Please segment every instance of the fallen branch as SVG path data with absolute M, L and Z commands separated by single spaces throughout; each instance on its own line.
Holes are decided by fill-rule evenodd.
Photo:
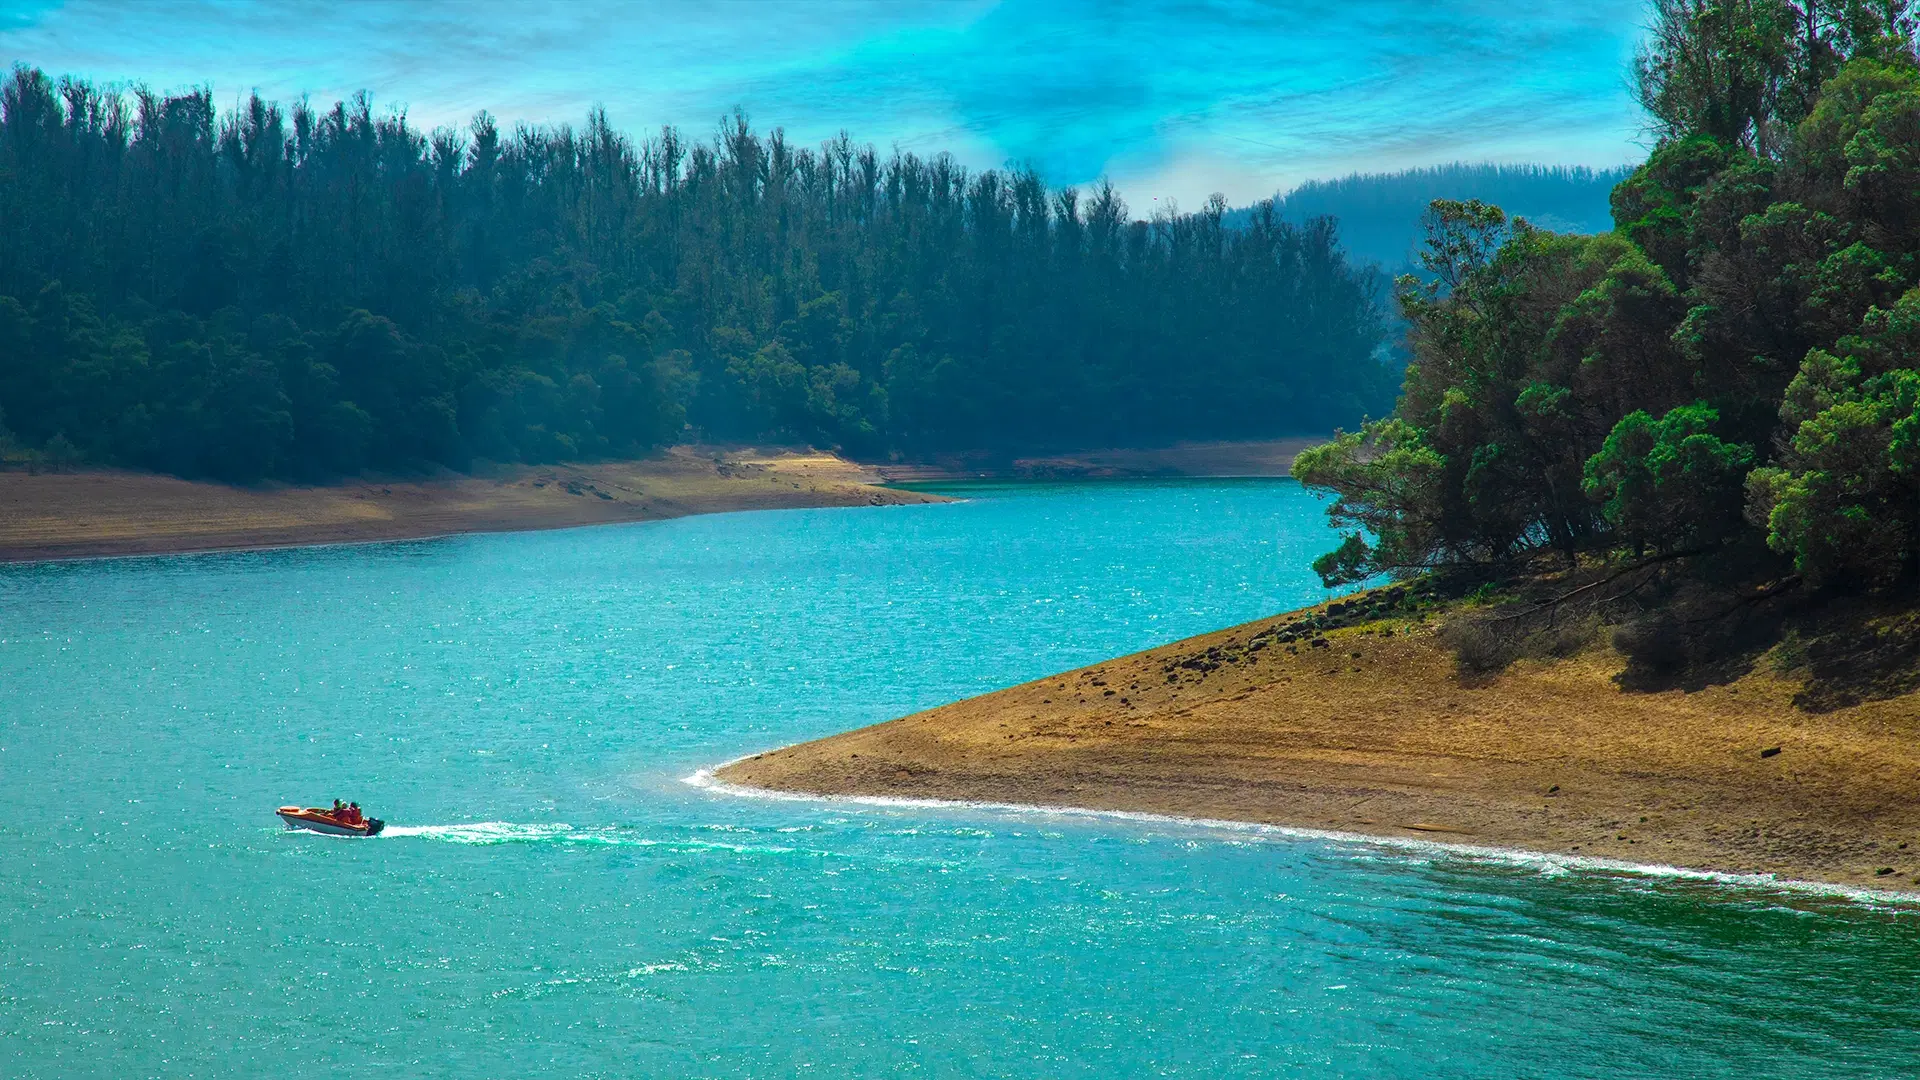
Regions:
M 1708 553 L 1709 549 L 1690 549 L 1650 557 L 1538 604 L 1524 611 L 1496 616 L 1492 621 L 1510 621 L 1530 616 L 1546 610 L 1555 609 L 1561 604 L 1591 590 L 1610 583 L 1635 572 L 1666 562 Z
M 1752 605 L 1756 605 L 1783 593 L 1796 588 L 1802 583 L 1802 575 L 1792 574 L 1746 597 L 1741 598 L 1723 611 L 1715 615 L 1691 622 L 1698 624 L 1718 621 Z

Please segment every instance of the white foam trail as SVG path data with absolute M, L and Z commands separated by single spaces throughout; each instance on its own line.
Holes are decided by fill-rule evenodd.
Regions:
M 566 838 L 576 830 L 566 823 L 534 824 L 492 821 L 472 823 L 440 825 L 387 826 L 378 836 L 387 838 L 419 837 L 463 844 L 490 844 L 535 841 Z
M 1442 854 L 1533 869 L 1550 876 L 1577 870 L 1600 871 L 1728 885 L 1907 908 L 1920 907 L 1920 892 L 1884 890 L 1786 878 L 1768 873 L 1732 873 L 1579 855 L 1549 853 L 1484 845 L 1275 825 L 1264 823 L 1056 805 L 862 795 L 825 795 L 783 791 L 718 780 L 717 771 L 756 755 L 750 754 L 695 771 L 680 782 L 719 794 L 754 799 L 916 809 L 953 809 L 1129 822 L 1227 831 L 1269 838 L 1318 841 L 1385 848 L 1409 854 Z
M 418 838 L 469 845 L 491 845 L 513 843 L 544 843 L 723 851 L 746 854 L 793 854 L 804 849 L 786 846 L 731 843 L 696 839 L 668 838 L 641 835 L 631 829 L 614 826 L 579 828 L 563 823 L 523 823 L 493 821 L 486 822 L 434 825 L 388 826 L 377 836 L 381 838 Z M 807 854 L 829 855 L 829 852 L 803 852 Z

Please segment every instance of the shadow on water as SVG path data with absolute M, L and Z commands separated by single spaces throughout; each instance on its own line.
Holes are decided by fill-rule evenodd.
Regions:
M 1524 970 L 1526 983 L 1558 997 L 1568 1042 L 1633 1047 L 1641 1067 L 1670 1070 L 1689 1058 L 1715 1061 L 1730 1069 L 1746 1061 L 1757 1075 L 1874 1075 L 1878 1069 L 1920 1053 L 1914 987 L 1920 986 L 1920 905 L 1585 869 L 1549 874 L 1441 858 L 1389 887 L 1420 916 L 1387 932 L 1396 947 L 1443 957 L 1462 970 Z

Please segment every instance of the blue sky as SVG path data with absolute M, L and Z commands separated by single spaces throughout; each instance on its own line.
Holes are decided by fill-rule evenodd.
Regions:
M 576 122 L 597 102 L 619 127 L 638 134 L 669 123 L 704 136 L 736 104 L 760 127 L 784 127 L 792 139 L 813 144 L 845 128 L 859 141 L 925 153 L 946 150 L 973 166 L 1031 162 L 1058 185 L 1111 176 L 1138 212 L 1171 198 L 1190 209 L 1215 190 L 1242 204 L 1309 178 L 1460 160 L 1616 165 L 1644 156 L 1624 73 L 1643 20 L 1642 1 L 1362 0 L 1137 4 L 1064 0 L 621 2 L 586 0 L 535 5 L 501 0 L 242 3 L 229 0 L 0 0 L 0 59 L 105 82 L 142 81 L 160 90 L 209 83 L 223 106 L 256 88 L 271 98 L 328 101 L 367 88 L 380 108 L 402 108 L 420 125 L 461 124 L 482 107 L 506 121 Z

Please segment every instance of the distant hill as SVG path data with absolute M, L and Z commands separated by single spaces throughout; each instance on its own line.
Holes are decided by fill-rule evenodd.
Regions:
M 1597 170 L 1585 167 L 1455 163 L 1391 173 L 1354 174 L 1340 179 L 1310 181 L 1275 199 L 1287 220 L 1295 222 L 1327 214 L 1338 219 L 1341 242 L 1357 262 L 1374 261 L 1391 273 L 1410 263 L 1420 240 L 1420 216 L 1434 198 L 1481 199 L 1553 231 L 1591 233 L 1611 230 L 1609 192 L 1630 173 L 1631 167 Z M 1248 211 L 1231 212 L 1228 219 L 1244 218 Z

